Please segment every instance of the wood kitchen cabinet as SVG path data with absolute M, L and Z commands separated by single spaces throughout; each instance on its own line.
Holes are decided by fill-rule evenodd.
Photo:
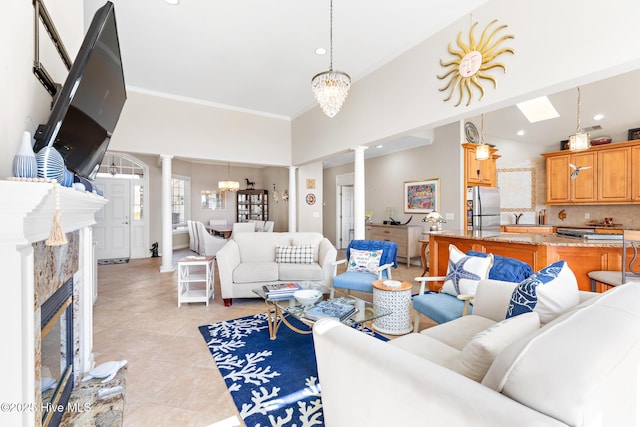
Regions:
M 568 151 L 564 151 L 542 154 L 546 159 L 546 203 L 550 205 L 591 204 L 640 204 L 640 140 L 596 146 L 584 151 L 572 153 Z M 572 170 L 570 163 L 581 169 L 574 180 L 570 177 Z
M 621 147 L 621 148 L 602 150 L 597 153 L 598 161 L 598 166 L 597 170 L 598 174 L 598 202 L 627 202 L 631 200 L 631 147 Z
M 596 171 L 597 165 L 597 157 L 595 152 L 584 152 L 547 157 L 546 161 L 547 173 L 546 178 L 547 200 L 547 204 L 592 203 L 597 201 Z M 571 164 L 580 169 L 575 176 L 575 178 L 571 178 L 572 169 Z
M 631 166 L 630 170 L 631 178 L 631 197 L 632 201 L 636 202 L 640 202 L 640 145 L 631 147 Z
M 466 143 L 462 144 L 464 151 L 464 170 L 465 188 L 469 186 L 480 186 L 497 187 L 496 169 L 496 161 L 500 156 L 496 154 L 497 150 L 496 148 L 490 148 L 490 158 L 486 160 L 476 160 L 475 154 L 477 145 L 475 144 Z

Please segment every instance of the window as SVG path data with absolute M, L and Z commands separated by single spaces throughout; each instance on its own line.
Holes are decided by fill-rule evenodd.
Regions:
M 140 185 L 134 185 L 133 209 L 134 213 L 134 220 L 139 221 L 143 220 L 144 216 L 144 187 Z
M 171 201 L 172 223 L 172 228 L 175 230 L 186 228 L 187 222 L 190 218 L 190 177 L 173 176 L 171 182 Z

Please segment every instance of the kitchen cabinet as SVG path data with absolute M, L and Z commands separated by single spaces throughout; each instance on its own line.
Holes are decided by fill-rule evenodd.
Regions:
M 627 202 L 631 200 L 631 147 L 621 147 L 621 148 L 602 150 L 597 153 L 598 161 L 597 175 L 598 183 L 598 202 Z
M 421 246 L 419 241 L 422 237 L 423 227 L 418 225 L 396 225 L 374 224 L 366 224 L 365 237 L 368 240 L 379 240 L 395 242 L 398 246 L 397 256 L 406 259 L 407 267 L 410 267 L 411 258 L 417 257 L 421 257 Z
M 542 154 L 546 159 L 546 204 L 553 205 L 592 204 L 640 204 L 640 141 L 623 142 L 592 147 L 585 151 L 575 152 L 564 151 Z M 575 165 L 578 169 L 575 177 L 571 178 L 572 169 L 571 164 Z
M 596 152 L 584 152 L 548 157 L 546 161 L 547 171 L 546 179 L 547 195 L 547 204 L 589 203 L 596 202 L 597 198 L 596 173 L 595 168 L 597 167 Z M 578 169 L 574 170 L 571 165 L 573 165 Z
M 241 190 L 237 191 L 237 222 L 246 222 L 251 220 L 262 221 L 268 220 L 268 190 L 256 189 L 258 190 Z
M 475 156 L 477 144 L 464 143 L 466 144 L 462 144 L 464 151 L 464 174 L 465 188 L 469 186 L 480 186 L 497 187 L 496 169 L 496 161 L 500 156 L 496 154 L 497 149 L 492 147 L 490 149 L 490 158 L 486 160 L 477 160 Z
M 551 234 L 555 233 L 555 227 L 550 225 L 505 225 L 501 226 L 501 232 L 516 233 L 542 234 Z
M 631 166 L 630 170 L 631 178 L 631 197 L 632 201 L 636 202 L 640 202 L 640 145 L 631 147 Z

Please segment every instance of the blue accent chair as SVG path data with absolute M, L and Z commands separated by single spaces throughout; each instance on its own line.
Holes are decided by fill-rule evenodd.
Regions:
M 394 242 L 374 240 L 352 240 L 348 245 L 345 259 L 334 262 L 334 275 L 330 293 L 330 297 L 334 298 L 334 291 L 336 288 L 341 289 L 372 293 L 373 289 L 372 285 L 373 281 L 381 279 L 391 279 L 391 268 L 397 268 L 397 244 Z M 337 265 L 348 263 L 350 257 L 351 249 L 376 251 L 382 249 L 383 251 L 380 261 L 378 274 L 366 272 L 347 271 L 337 275 Z
M 433 277 L 418 277 L 414 279 L 422 284 L 419 293 L 413 297 L 413 307 L 416 312 L 414 323 L 414 332 L 418 332 L 421 313 L 437 323 L 444 323 L 472 313 L 471 301 L 475 295 L 461 295 L 455 296 L 444 293 L 436 292 L 425 289 L 428 282 L 445 280 L 445 276 L 437 276 Z M 519 283 L 534 273 L 532 268 L 526 263 L 515 259 L 494 254 L 494 263 L 489 272 L 488 279 Z M 487 257 L 486 253 L 471 251 L 467 251 L 466 256 L 474 256 Z

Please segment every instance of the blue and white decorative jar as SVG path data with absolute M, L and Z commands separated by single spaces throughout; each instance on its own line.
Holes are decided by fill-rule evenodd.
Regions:
M 64 166 L 63 181 L 60 183 L 65 187 L 72 187 L 72 186 L 74 182 L 74 174 L 65 167 Z
M 35 178 L 37 175 L 37 165 L 35 153 L 33 152 L 31 135 L 28 131 L 24 131 L 22 136 L 22 140 L 20 147 L 13 160 L 12 172 L 15 177 L 28 178 Z
M 59 152 L 55 148 L 47 146 L 43 148 L 36 154 L 37 168 L 37 176 L 40 178 L 48 178 L 57 180 L 61 185 L 64 180 L 65 167 L 63 158 Z

